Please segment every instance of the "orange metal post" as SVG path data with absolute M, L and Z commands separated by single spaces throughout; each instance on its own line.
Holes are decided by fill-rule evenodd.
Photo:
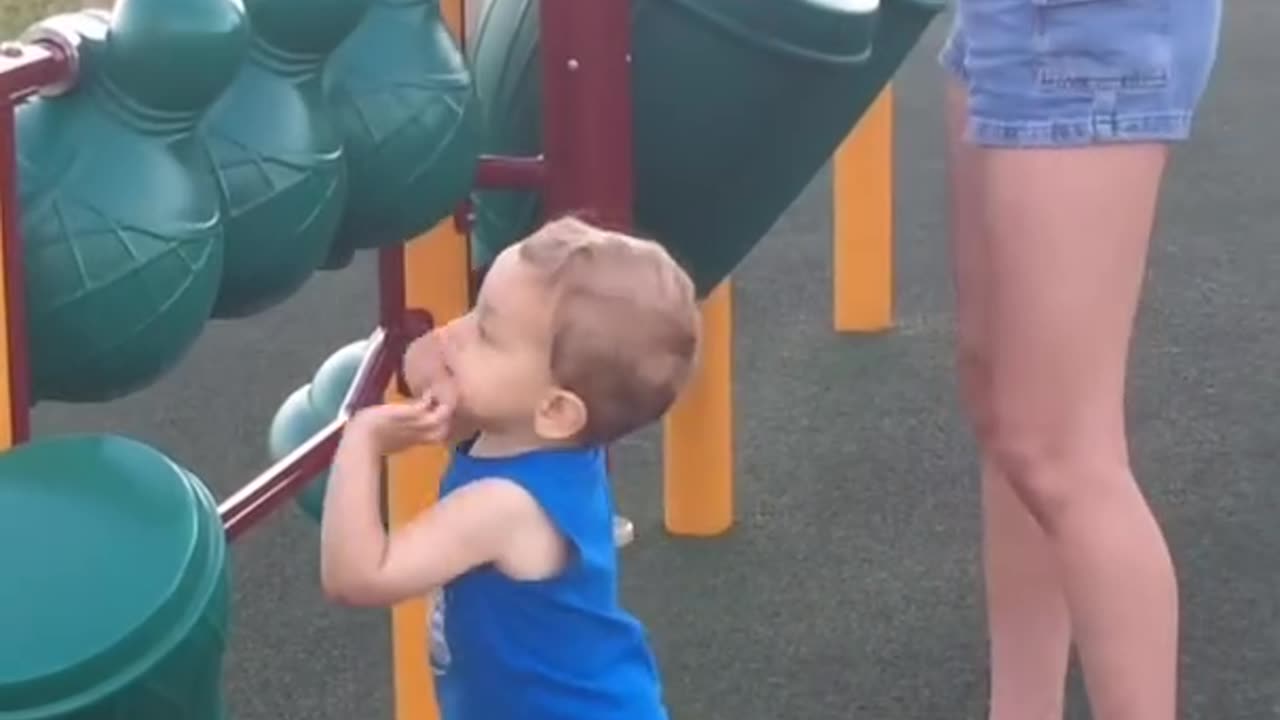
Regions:
M 0 451 L 11 448 L 18 439 L 14 428 L 13 397 L 11 382 L 11 352 L 19 349 L 10 347 L 8 326 L 10 310 L 7 300 L 9 295 L 7 286 L 11 279 L 6 276 L 6 263 L 0 263 Z M 6 232 L 17 223 L 6 222 L 13 209 L 7 206 L 6 200 L 12 197 L 13 193 L 0 191 L 0 247 L 11 240 Z M 0 112 L 9 114 L 13 112 L 12 108 L 0 106 Z M 11 128 L 11 122 L 7 124 Z
M 664 508 L 666 529 L 673 534 L 691 536 L 714 536 L 726 532 L 733 523 L 733 358 L 732 279 L 727 279 L 705 299 L 702 308 L 703 331 L 700 364 L 692 380 L 664 421 Z
M 24 259 L 17 191 L 16 143 L 14 108 L 11 102 L 0 102 L 0 452 L 30 439 L 30 391 L 29 350 L 26 323 Z M 35 52 L 29 46 L 19 58 L 8 58 L 12 64 L 6 66 L 0 58 L 0 77 L 11 82 L 25 73 L 28 82 L 53 82 L 58 71 L 66 75 L 66 67 L 49 66 L 44 60 L 53 56 L 45 49 Z
M 468 286 L 469 266 L 466 237 L 454 229 L 451 221 L 446 221 L 406 246 L 405 258 L 406 307 L 428 310 L 437 323 L 444 323 L 466 312 L 468 305 Z M 428 620 L 431 609 L 428 600 L 422 599 L 402 603 L 392 609 L 393 657 L 396 720 L 435 720 L 439 717 L 428 659 Z M 388 463 L 388 507 L 391 527 L 399 527 L 430 505 L 437 495 L 439 480 L 448 462 L 448 452 L 441 447 L 424 447 L 411 450 L 391 458 Z
M 455 229 L 452 219 L 446 219 L 429 232 L 413 240 L 404 250 L 405 307 L 428 310 L 437 324 L 443 324 L 468 311 L 470 266 L 467 237 Z M 398 604 L 392 611 L 393 657 L 395 716 L 397 720 L 438 720 L 439 715 L 428 658 L 430 602 L 425 599 Z M 388 464 L 388 509 L 392 527 L 398 527 L 429 506 L 437 496 L 439 480 L 448 463 L 448 453 L 441 447 L 415 449 L 392 458 Z M 441 7 L 445 22 L 457 38 L 462 38 L 463 0 L 443 0 Z M 394 384 L 389 394 L 395 394 Z
M 871 332 L 889 329 L 893 323 L 893 93 L 891 85 L 884 90 L 835 154 L 833 178 L 834 222 L 833 313 L 834 329 L 839 332 Z

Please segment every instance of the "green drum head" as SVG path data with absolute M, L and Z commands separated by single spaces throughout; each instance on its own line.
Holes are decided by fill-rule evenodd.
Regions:
M 225 558 L 225 545 L 211 497 L 193 477 L 158 451 L 125 437 L 84 435 L 43 439 L 0 455 L 0 563 L 5 577 L 0 589 L 0 717 L 51 717 L 99 702 L 135 681 L 164 659 L 204 612 L 219 580 Z

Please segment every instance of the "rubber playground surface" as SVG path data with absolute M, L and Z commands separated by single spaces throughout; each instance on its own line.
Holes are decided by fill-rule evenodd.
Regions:
M 617 448 L 621 509 L 637 523 L 638 541 L 624 552 L 626 601 L 651 628 L 674 717 L 703 720 L 983 718 L 986 692 L 984 644 L 977 564 L 976 477 L 969 438 L 958 414 L 950 371 L 950 294 L 944 245 L 940 76 L 932 61 L 947 22 L 942 18 L 904 68 L 897 81 L 897 330 L 883 336 L 837 336 L 830 328 L 829 178 L 821 174 L 736 275 L 738 525 L 728 537 L 707 541 L 673 540 L 662 533 L 658 434 L 650 432 Z M 1177 153 L 1167 186 L 1136 351 L 1130 407 L 1137 468 L 1169 534 L 1183 583 L 1183 717 L 1210 720 L 1280 718 L 1280 335 L 1280 155 L 1271 126 L 1280 109 L 1280 88 L 1272 75 L 1280 6 L 1272 0 L 1230 0 L 1223 36 L 1224 51 L 1194 144 Z M 370 330 L 376 309 L 371 255 L 346 272 L 320 274 L 288 304 L 248 321 L 215 322 L 180 369 L 160 384 L 127 400 L 96 407 L 41 405 L 35 416 L 37 433 L 106 429 L 144 439 L 187 465 L 224 497 L 266 465 L 265 432 L 275 408 L 329 353 Z M 388 613 L 330 607 L 318 591 L 316 526 L 290 508 L 236 544 L 234 624 L 225 680 L 232 716 L 239 720 L 373 720 L 393 717 Z M 1071 718 L 1086 718 L 1078 681 L 1073 678 Z

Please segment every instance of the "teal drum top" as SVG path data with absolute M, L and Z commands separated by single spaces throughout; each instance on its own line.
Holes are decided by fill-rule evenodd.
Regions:
M 870 57 L 878 14 L 881 8 L 881 0 L 783 0 L 743 2 L 739 0 L 664 0 L 746 44 L 788 59 L 838 65 L 861 64 Z
M 94 703 L 143 675 L 172 649 L 204 611 L 225 562 L 225 541 L 211 496 L 195 478 L 155 449 L 123 437 L 86 435 L 42 439 L 0 455 L 0 719 L 49 717 Z

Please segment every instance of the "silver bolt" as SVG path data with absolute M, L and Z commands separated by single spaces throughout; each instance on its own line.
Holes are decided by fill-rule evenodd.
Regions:
M 625 61 L 629 64 L 632 62 L 632 55 L 628 52 L 625 57 Z
M 615 546 L 619 548 L 624 547 L 632 543 L 635 539 L 635 530 L 634 525 L 631 520 L 619 515 L 615 515 L 613 519 L 613 530 Z
M 567 61 L 567 68 L 571 71 L 577 71 L 580 65 L 578 60 L 572 58 Z

